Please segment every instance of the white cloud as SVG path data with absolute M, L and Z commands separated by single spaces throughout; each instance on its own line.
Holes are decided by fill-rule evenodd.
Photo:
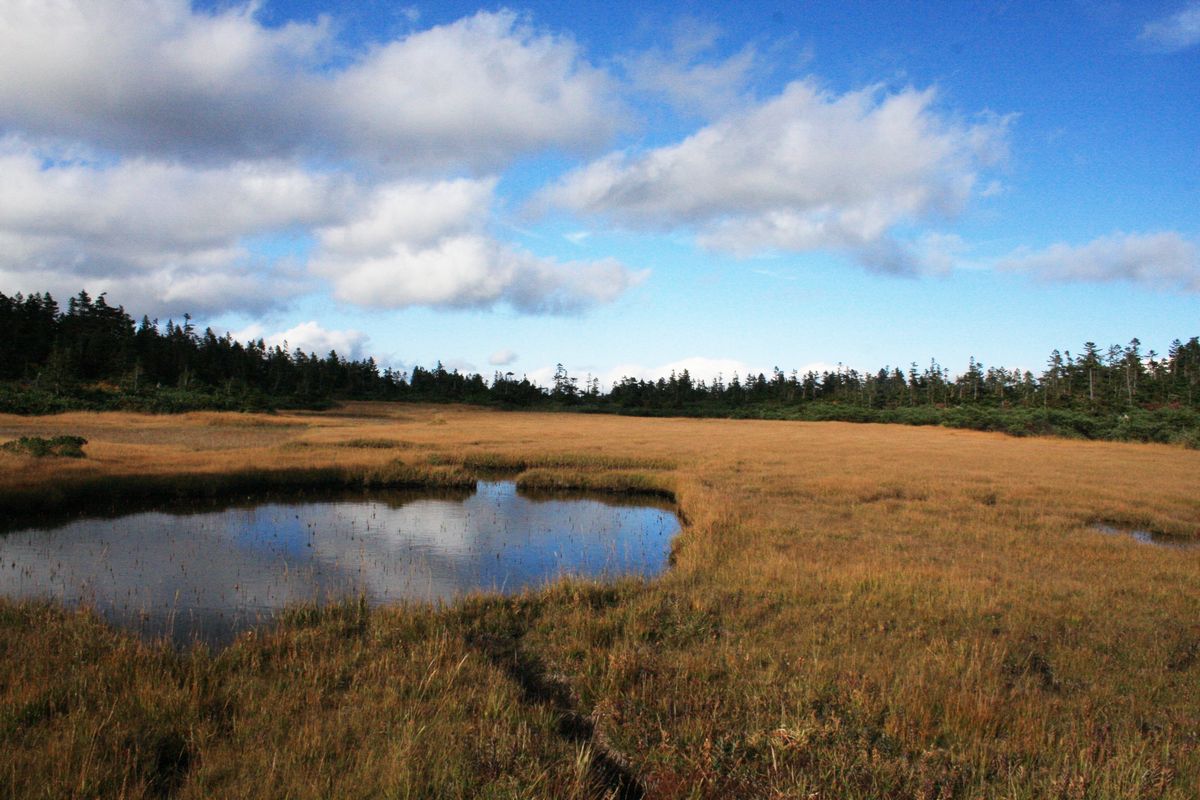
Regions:
M 588 262 L 559 262 L 539 257 L 490 237 L 486 232 L 494 181 L 461 179 L 451 181 L 394 183 L 379 188 L 349 223 L 319 228 L 312 269 L 332 281 L 337 298 L 363 306 L 394 308 L 421 306 L 460 308 L 484 308 L 503 303 L 523 313 L 571 313 L 599 303 L 610 302 L 645 276 L 611 260 Z
M 523 313 L 568 313 L 613 300 L 642 277 L 613 261 L 562 263 L 540 258 L 492 238 L 486 231 L 495 183 L 492 179 L 363 185 L 342 174 L 315 173 L 281 162 L 237 162 L 223 166 L 192 166 L 140 158 L 111 163 L 66 159 L 11 139 L 0 145 L 0 272 L 6 287 L 71 295 L 83 287 L 94 293 L 106 291 L 137 310 L 156 315 L 237 309 L 259 311 L 295 296 L 309 281 L 307 269 L 332 281 L 339 299 L 369 307 L 435 306 L 483 308 L 503 302 Z M 316 245 L 309 264 L 256 255 L 250 240 L 297 230 L 315 230 Z
M 292 149 L 307 128 L 300 99 L 303 84 L 314 85 L 303 67 L 317 63 L 331 39 L 326 25 L 290 25 L 273 31 L 256 23 L 252 6 L 239 6 L 212 15 L 192 11 L 185 0 L 47 0 L 4 3 L 0 16 L 0 124 L 35 134 L 73 138 L 84 132 L 93 143 L 121 150 L 180 153 L 226 153 L 240 157 Z
M 71 139 L 84 134 L 91 143 L 117 151 L 191 158 L 252 158 L 292 154 L 349 155 L 406 169 L 463 165 L 493 166 L 519 154 L 550 147 L 587 148 L 603 143 L 623 118 L 609 75 L 589 65 L 571 39 L 539 31 L 511 11 L 485 12 L 445 25 L 414 32 L 335 62 L 331 57 L 339 47 L 328 19 L 270 29 L 256 19 L 258 4 L 246 3 L 210 13 L 193 10 L 185 0 L 20 0 L 0 5 L 0 129 Z
M 340 357 L 354 360 L 363 357 L 364 349 L 368 339 L 366 334 L 353 329 L 339 330 L 326 329 L 314 321 L 307 321 L 280 332 L 267 334 L 261 325 L 255 324 L 231 334 L 235 340 L 244 342 L 262 339 L 268 347 L 281 346 L 292 352 L 298 349 L 307 354 L 314 354 L 323 358 L 331 351 L 336 351 Z
M 347 148 L 383 157 L 437 164 L 469 163 L 495 165 L 519 153 L 546 146 L 595 147 L 609 138 L 622 117 L 608 76 L 584 62 L 572 40 L 538 32 L 509 10 L 493 13 L 482 12 L 452 24 L 426 30 L 379 48 L 331 80 L 326 98 L 339 134 L 347 139 Z
M 1192 2 L 1174 14 L 1145 24 L 1139 37 L 1140 40 L 1158 49 L 1168 52 L 1173 52 L 1185 49 L 1200 43 L 1200 3 Z
M 275 162 L 234 163 L 226 166 L 196 168 L 140 158 L 111 164 L 61 159 L 11 138 L 0 143 L 0 271 L 6 285 L 71 294 L 86 286 L 91 292 L 108 291 L 130 305 L 153 314 L 235 308 L 260 309 L 296 293 L 301 277 L 249 253 L 244 238 L 330 220 L 353 190 L 346 181 Z
M 1002 270 L 1027 273 L 1043 280 L 1074 282 L 1099 282 L 1124 281 L 1159 288 L 1171 288 L 1187 292 L 1200 292 L 1200 250 L 1195 243 L 1173 231 L 1141 234 L 1114 233 L 1082 245 L 1055 244 L 1038 251 L 1020 250 L 998 262 L 995 267 Z
M 695 115 L 718 116 L 745 104 L 748 83 L 757 63 L 757 51 L 750 45 L 723 59 L 707 58 L 720 36 L 719 29 L 686 19 L 676 26 L 671 46 L 625 55 L 619 60 L 634 90 L 664 97 L 680 112 Z
M 105 291 L 153 314 L 264 309 L 330 279 L 339 299 L 365 306 L 491 307 L 500 302 L 522 313 L 567 313 L 614 299 L 641 277 L 614 261 L 563 263 L 538 257 L 490 235 L 494 179 L 430 181 L 413 173 L 457 174 L 506 163 L 523 153 L 594 147 L 610 136 L 624 118 L 611 77 L 588 63 L 572 39 L 540 30 L 512 11 L 485 12 L 352 51 L 339 41 L 329 18 L 271 28 L 258 21 L 259 3 L 237 3 L 212 11 L 194 10 L 186 0 L 21 0 L 0 4 L 0 275 L 7 286 L 72 294 L 81 287 Z M 271 242 L 281 236 L 301 242 L 290 256 Z
M 496 366 L 508 366 L 513 364 L 517 359 L 517 355 L 512 349 L 502 349 L 492 353 L 488 360 L 489 365 Z
M 794 82 L 775 98 L 712 123 L 680 143 L 640 154 L 614 153 L 575 171 L 540 195 L 539 204 L 599 216 L 633 229 L 695 229 L 703 246 L 745 255 L 772 249 L 799 251 L 830 248 L 849 251 L 869 267 L 887 271 L 911 271 L 921 268 L 918 258 L 892 236 L 898 226 L 930 218 L 954 216 L 970 199 L 979 169 L 1004 157 L 1008 120 L 989 116 L 968 125 L 936 112 L 933 92 L 910 89 L 886 95 L 877 87 L 838 96 L 822 91 L 810 82 Z
M 134 159 L 111 165 L 73 162 L 46 165 L 43 154 L 14 142 L 0 151 L 0 224 L 6 232 L 53 238 L 68 233 L 77 240 L 89 240 L 104 250 L 119 246 L 134 254 L 143 250 L 146 258 L 159 258 L 165 249 L 186 249 L 202 259 L 211 251 L 226 248 L 230 239 L 254 231 L 324 221 L 346 187 L 334 179 L 278 162 L 237 163 L 217 168 L 194 168 L 166 162 Z

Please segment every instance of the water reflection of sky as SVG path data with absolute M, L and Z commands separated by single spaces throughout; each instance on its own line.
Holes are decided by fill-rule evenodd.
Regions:
M 1120 527 L 1103 523 L 1095 523 L 1092 527 L 1096 531 L 1110 535 L 1127 535 L 1139 543 L 1177 549 L 1192 549 L 1200 547 L 1200 543 L 1194 539 L 1167 535 L 1144 530 Z
M 373 604 L 404 600 L 445 600 L 476 589 L 512 592 L 568 574 L 589 576 L 654 575 L 665 567 L 670 538 L 679 530 L 676 516 L 666 509 L 612 504 L 592 499 L 533 500 L 519 495 L 511 482 L 481 482 L 474 494 L 463 500 L 390 495 L 321 502 L 271 502 L 256 506 L 175 515 L 155 510 L 111 519 L 81 519 L 49 529 L 32 528 L 0 536 L 0 593 L 9 597 L 49 597 L 68 604 L 89 603 L 114 622 L 155 634 L 170 632 L 180 642 L 196 636 L 218 642 L 287 604 L 363 594 Z

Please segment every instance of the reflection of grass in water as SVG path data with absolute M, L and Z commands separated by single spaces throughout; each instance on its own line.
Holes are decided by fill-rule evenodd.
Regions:
M 587 472 L 584 466 L 538 464 L 557 453 L 593 453 L 597 459 L 660 459 L 677 464 L 669 478 L 689 525 L 675 540 L 673 568 L 660 579 L 599 587 L 575 581 L 507 600 L 476 598 L 439 610 L 413 608 L 369 611 L 364 631 L 335 621 L 256 634 L 219 654 L 169 655 L 61 611 L 0 604 L 0 713 L 4 722 L 2 794 L 112 795 L 125 786 L 165 786 L 147 752 L 176 753 L 167 734 L 180 733 L 190 755 L 178 795 L 254 795 L 267 781 L 279 795 L 470 795 L 587 796 L 572 783 L 580 740 L 563 736 L 591 720 L 598 740 L 623 754 L 648 795 L 662 797 L 1156 797 L 1190 799 L 1200 781 L 1200 672 L 1196 551 L 1148 547 L 1088 530 L 1096 519 L 1136 522 L 1136 527 L 1195 537 L 1200 453 L 1162 446 L 1009 438 L 965 431 L 824 423 L 606 418 L 403 406 L 411 421 L 306 416 L 326 436 L 392 436 L 432 446 L 441 466 L 463 468 L 475 441 L 502 442 L 507 464 Z M 152 445 L 97 442 L 106 419 L 57 421 L 90 438 L 86 461 L 0 458 L 0 489 L 56 486 L 92 474 L 340 467 L 364 470 L 388 463 L 390 451 L 367 449 L 196 453 L 197 425 L 128 415 L 120 424 L 158 432 Z

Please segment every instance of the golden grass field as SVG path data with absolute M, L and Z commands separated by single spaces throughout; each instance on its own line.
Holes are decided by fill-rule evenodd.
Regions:
M 0 455 L 0 506 L 5 514 L 68 506 L 108 493 L 227 491 L 274 481 L 462 481 L 484 466 L 521 468 L 525 485 L 657 490 L 674 494 L 686 524 L 673 547 L 673 567 L 659 579 L 602 584 L 569 581 L 513 598 L 478 596 L 444 607 L 297 609 L 274 630 L 249 633 L 225 650 L 178 652 L 110 630 L 91 616 L 41 604 L 0 602 L 0 797 L 403 797 L 1196 798 L 1200 788 L 1200 550 L 1152 546 L 1092 529 L 1099 522 L 1200 539 L 1200 452 L 1163 446 L 1034 439 L 935 428 L 791 422 L 647 419 L 363 403 L 319 414 L 154 416 L 80 413 L 38 418 L 0 417 L 0 436 L 79 434 L 89 439 L 86 460 Z

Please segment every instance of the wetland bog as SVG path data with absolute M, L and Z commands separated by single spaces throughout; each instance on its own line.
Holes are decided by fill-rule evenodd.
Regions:
M 673 497 L 686 524 L 672 543 L 672 567 L 654 579 L 566 580 L 509 596 L 478 593 L 441 607 L 410 602 L 374 609 L 360 603 L 293 606 L 274 627 L 246 632 L 225 649 L 177 651 L 110 628 L 93 615 L 38 602 L 0 602 L 0 795 L 172 796 L 821 797 L 1192 797 L 1200 779 L 1200 549 L 1152 547 L 1095 529 L 1096 522 L 1188 540 L 1200 537 L 1200 452 L 1165 446 L 1039 439 L 933 428 L 827 423 L 654 419 L 498 412 L 464 408 L 351 404 L 321 414 L 153 416 L 79 413 L 37 418 L 0 417 L 0 437 L 78 435 L 88 439 L 85 459 L 39 458 L 0 452 L 0 504 L 8 516 L 146 496 L 228 496 L 280 485 L 470 485 L 484 469 L 509 469 L 522 487 L 653 493 Z

